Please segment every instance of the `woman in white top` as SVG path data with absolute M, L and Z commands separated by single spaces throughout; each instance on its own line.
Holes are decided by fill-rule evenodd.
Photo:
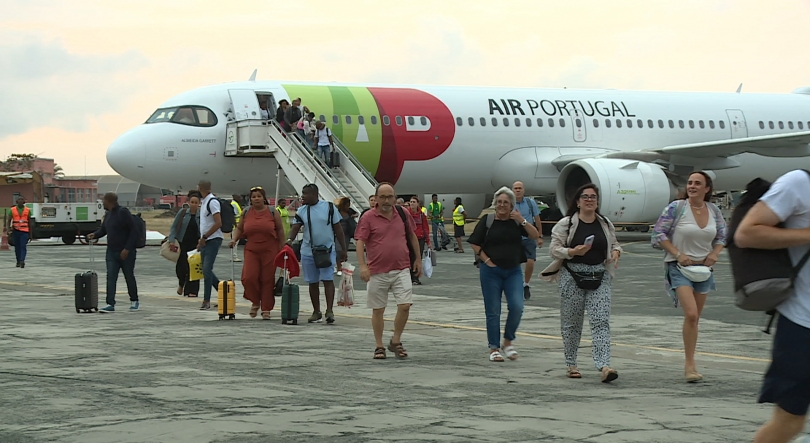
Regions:
M 682 333 L 685 351 L 685 377 L 688 382 L 698 382 L 704 377 L 696 369 L 695 355 L 698 332 L 698 322 L 709 291 L 716 289 L 711 268 L 717 261 L 718 257 L 725 245 L 726 233 L 726 224 L 720 209 L 710 201 L 713 189 L 711 176 L 699 170 L 689 176 L 686 189 L 687 199 L 671 202 L 659 218 L 653 230 L 652 243 L 665 251 L 665 284 L 676 306 L 681 305 L 685 315 Z

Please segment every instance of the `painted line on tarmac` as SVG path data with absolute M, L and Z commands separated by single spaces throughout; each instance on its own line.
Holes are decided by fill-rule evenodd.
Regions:
M 486 328 L 471 326 L 413 320 L 409 320 L 408 324 L 441 328 L 446 329 L 455 329 L 467 331 L 486 332 Z M 770 363 L 770 359 L 697 351 L 695 355 L 732 360 L 765 363 Z M 617 347 L 679 354 L 683 354 L 684 350 L 663 347 L 612 342 L 612 346 Z M 152 293 L 141 293 L 146 296 L 169 300 L 182 301 L 189 303 L 199 303 L 202 297 L 184 297 Z M 32 286 L 63 291 L 73 290 L 73 287 L 61 287 L 28 283 L 0 281 L 0 285 L 23 286 Z M 516 332 L 517 336 L 536 338 L 561 341 L 561 336 L 523 332 Z M 341 314 L 335 313 L 336 317 L 363 319 L 371 320 L 371 316 L 354 314 Z M 237 302 L 236 306 L 249 307 L 253 304 Z M 583 339 L 580 341 L 592 344 L 592 340 Z M 385 318 L 386 321 L 393 322 L 394 318 Z M 115 295 L 128 295 L 125 293 L 118 293 Z

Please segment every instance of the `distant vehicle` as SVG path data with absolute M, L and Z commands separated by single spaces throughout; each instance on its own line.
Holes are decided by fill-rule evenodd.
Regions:
M 99 229 L 105 212 L 102 204 L 100 200 L 93 203 L 27 203 L 26 205 L 30 210 L 31 215 L 30 232 L 30 239 L 38 239 L 56 237 L 61 237 L 63 242 L 68 245 L 74 244 L 78 236 L 83 237 Z M 9 242 L 13 245 L 13 238 L 9 235 Z

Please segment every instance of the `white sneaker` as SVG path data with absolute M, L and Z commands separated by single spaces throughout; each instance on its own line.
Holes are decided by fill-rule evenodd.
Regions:
M 242 262 L 242 260 L 238 257 L 233 257 L 233 261 L 236 262 Z

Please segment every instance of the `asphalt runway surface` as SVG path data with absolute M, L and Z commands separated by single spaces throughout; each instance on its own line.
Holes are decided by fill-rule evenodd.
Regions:
M 521 355 L 518 361 L 488 362 L 482 298 L 471 247 L 463 255 L 441 250 L 433 277 L 415 288 L 411 319 L 403 337 L 410 358 L 372 361 L 374 344 L 362 280 L 355 278 L 356 305 L 351 308 L 336 307 L 337 324 L 305 324 L 312 309 L 303 286 L 299 326 L 281 326 L 278 302 L 269 322 L 247 317 L 249 306 L 237 281 L 238 312 L 236 321 L 218 321 L 216 311 L 198 311 L 200 300 L 177 296 L 174 264 L 161 258 L 153 245 L 138 251 L 136 270 L 142 310 L 129 313 L 124 278 L 118 278 L 118 311 L 112 314 L 75 314 L 73 294 L 74 274 L 90 269 L 88 245 L 31 244 L 26 269 L 15 269 L 13 251 L 0 251 L 0 288 L 4 313 L 0 328 L 0 442 L 426 442 L 750 442 L 756 429 L 771 415 L 771 405 L 756 405 L 757 392 L 769 360 L 770 336 L 761 333 L 766 315 L 742 311 L 733 306 L 730 271 L 725 255 L 716 267 L 717 291 L 710 294 L 702 319 L 697 361 L 705 380 L 695 384 L 684 383 L 681 334 L 682 314 L 663 292 L 661 253 L 649 247 L 649 234 L 627 233 L 619 237 L 626 249 L 612 289 L 612 366 L 620 372 L 618 381 L 603 385 L 592 363 L 587 319 L 579 356 L 582 380 L 567 379 L 560 337 L 558 287 L 534 278 L 515 345 Z M 229 250 L 222 248 L 214 269 L 220 278 L 230 278 Z M 539 250 L 535 275 L 550 262 L 547 246 Z M 102 302 L 105 285 L 103 262 L 96 262 Z M 385 340 L 390 339 L 392 322 L 387 322 Z M 238 282 L 242 264 L 234 265 Z M 104 257 L 99 246 L 94 256 Z

